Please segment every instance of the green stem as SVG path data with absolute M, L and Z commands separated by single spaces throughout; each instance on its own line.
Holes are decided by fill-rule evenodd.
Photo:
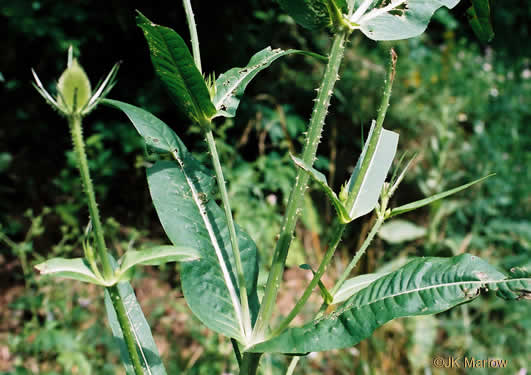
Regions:
M 286 260 L 296 223 L 301 211 L 302 201 L 306 190 L 309 177 L 307 173 L 298 169 L 294 187 L 291 193 L 276 247 L 263 299 L 253 334 L 256 340 L 263 339 L 273 312 L 285 265 Z M 338 73 L 344 52 L 344 45 L 348 35 L 349 31 L 340 31 L 334 38 L 329 58 L 318 94 L 310 122 L 302 159 L 307 165 L 313 165 L 318 145 L 320 140 L 323 127 L 335 83 L 338 79 Z
M 112 286 L 107 288 L 120 325 L 133 367 L 136 375 L 144 375 L 144 372 L 136 346 L 135 340 L 132 333 L 129 319 L 128 318 L 123 301 L 119 293 L 117 285 Z
M 218 185 L 220 192 L 225 214 L 227 220 L 230 237 L 236 268 L 240 294 L 240 299 L 242 311 L 243 326 L 245 336 L 250 336 L 252 330 L 249 305 L 246 287 L 246 282 L 239 249 L 238 238 L 236 234 L 230 203 L 222 170 L 218 153 L 212 131 L 208 130 L 206 133 L 206 138 L 214 167 Z
M 74 148 L 83 185 L 87 197 L 89 210 L 96 241 L 96 249 L 102 265 L 104 278 L 109 281 L 114 273 L 110 263 L 104 238 L 98 207 L 95 198 L 95 193 L 90 174 L 82 131 L 81 120 L 81 116 L 74 115 L 69 118 L 69 122 Z M 131 327 L 131 323 L 128 319 L 123 301 L 119 294 L 117 286 L 114 285 L 107 288 L 111 298 L 128 350 L 136 375 L 144 375 L 144 373 L 137 350 Z
M 69 123 L 75 152 L 83 187 L 87 197 L 89 212 L 93 227 L 95 236 L 97 252 L 102 265 L 104 278 L 107 280 L 111 279 L 113 272 L 109 260 L 106 247 L 98 207 L 95 198 L 94 189 L 90 175 L 81 125 L 81 117 L 77 115 L 72 115 L 69 119 Z
M 334 296 L 350 274 L 357 264 L 368 248 L 373 239 L 376 234 L 380 229 L 384 221 L 383 215 L 379 217 L 373 226 L 367 237 L 358 251 L 355 256 L 344 271 L 330 292 L 331 295 Z
M 377 233 L 384 221 L 383 215 L 380 215 L 377 221 L 373 226 L 369 234 L 362 245 L 358 251 L 356 255 L 342 274 L 330 292 L 333 297 L 344 283 L 365 252 L 372 241 L 376 233 Z M 318 319 L 322 317 L 329 305 L 324 301 L 314 319 Z M 384 208 L 381 212 L 385 212 L 386 204 Z
M 294 356 L 291 361 L 289 366 L 286 372 L 286 375 L 292 375 L 301 357 L 299 356 Z
M 261 355 L 262 354 L 256 353 L 245 353 L 243 356 L 239 374 L 242 375 L 256 375 L 257 373 L 259 363 Z
M 378 112 L 378 116 L 376 122 L 371 138 L 367 140 L 368 144 L 367 151 L 363 159 L 362 164 L 353 186 L 351 186 L 348 199 L 345 205 L 350 214 L 360 190 L 361 186 L 369 167 L 371 161 L 373 157 L 379 140 L 387 110 L 389 106 L 389 102 L 396 70 L 397 55 L 393 49 L 391 49 L 391 62 L 386 81 L 382 101 Z
M 197 68 L 202 73 L 201 59 L 200 55 L 199 42 L 197 30 L 195 22 L 195 19 L 190 0 L 183 0 L 183 4 L 184 6 L 190 33 L 191 37 L 192 46 L 194 61 Z
M 346 226 L 345 224 L 339 224 L 336 228 L 333 235 L 332 240 L 326 253 L 318 269 L 315 273 L 313 278 L 294 307 L 283 321 L 272 331 L 271 336 L 272 337 L 276 336 L 283 332 L 289 325 L 291 321 L 295 318 L 305 304 L 326 270 L 327 267 L 331 261 L 334 254 L 340 242 Z
M 217 150 L 210 123 L 201 124 L 203 129 L 209 129 L 205 131 L 207 142 L 215 170 L 217 181 L 221 196 L 229 229 L 230 238 L 235 262 L 240 294 L 240 300 L 242 313 L 244 336 L 250 336 L 252 330 L 250 312 L 246 287 L 246 283 L 240 253 L 238 239 L 236 233 L 230 204 L 222 170 Z M 193 12 L 190 0 L 183 0 L 184 6 L 191 37 L 194 61 L 198 70 L 202 72 L 198 35 Z
M 351 211 L 361 186 L 363 180 L 375 151 L 379 138 L 389 103 L 393 81 L 394 82 L 397 54 L 391 49 L 391 65 L 385 87 L 382 102 L 380 107 L 376 124 L 369 142 L 368 148 L 358 175 L 355 181 L 346 203 L 347 211 Z M 329 247 L 319 267 L 312 280 L 305 290 L 302 296 L 288 315 L 272 333 L 270 337 L 278 335 L 286 329 L 305 304 L 321 278 L 330 262 L 337 247 L 340 242 L 345 229 L 346 225 L 341 224 L 336 227 Z M 383 223 L 385 219 L 385 211 L 387 207 L 388 197 L 384 197 L 381 208 L 378 212 L 378 219 L 362 246 L 341 276 L 339 280 L 330 292 L 332 296 L 339 290 L 352 270 L 357 264 L 365 252 Z M 319 317 L 323 315 L 328 305 L 325 300 L 316 316 Z M 288 370 L 293 370 L 297 363 L 293 361 Z
M 242 360 L 242 358 L 241 353 L 239 348 L 238 343 L 234 338 L 231 338 L 230 340 L 233 347 L 233 350 L 237 361 L 239 366 L 241 366 Z

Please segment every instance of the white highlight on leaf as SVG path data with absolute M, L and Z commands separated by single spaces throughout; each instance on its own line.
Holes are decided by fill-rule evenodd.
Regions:
M 354 23 L 359 23 L 359 19 L 363 16 L 374 0 L 365 0 L 360 6 L 354 13 L 349 20 Z
M 124 301 L 125 311 L 126 309 L 126 315 L 130 325 L 132 331 L 134 335 L 137 346 L 138 351 L 141 353 L 144 365 L 144 369 L 149 373 L 147 374 L 152 375 L 152 373 L 141 341 L 137 332 L 137 327 L 134 321 L 131 316 L 131 312 L 135 307 L 136 302 L 136 298 L 132 298 L 129 294 Z
M 231 280 L 227 266 L 223 257 L 221 249 L 216 237 L 211 223 L 207 215 L 201 198 L 194 185 L 185 171 L 183 163 L 177 152 L 174 151 L 172 154 L 179 164 L 182 170 L 192 194 L 195 203 L 198 208 L 201 217 L 209 234 L 210 240 L 215 251 L 223 276 L 226 285 L 230 295 L 237 319 L 240 325 L 240 332 L 245 338 L 244 331 L 241 305 L 234 286 Z
M 389 272 L 385 273 L 373 273 L 361 275 L 357 276 L 346 281 L 343 285 L 334 295 L 332 304 L 337 304 L 345 301 L 380 278 L 387 275 Z
M 381 191 L 383 185 L 397 150 L 399 134 L 382 128 L 373 156 L 362 182 L 356 199 L 350 213 L 350 218 L 353 220 L 370 212 L 374 209 L 378 201 Z M 348 184 L 349 191 L 353 188 L 353 184 L 358 174 L 355 172 L 360 170 L 367 153 L 369 142 L 366 143 L 355 169 Z M 376 123 L 373 121 L 367 140 L 371 138 Z
M 360 18 L 358 23 L 364 23 L 376 17 L 389 12 L 401 5 L 407 2 L 409 0 L 400 0 L 392 2 L 390 4 L 382 8 L 374 9 L 364 15 Z

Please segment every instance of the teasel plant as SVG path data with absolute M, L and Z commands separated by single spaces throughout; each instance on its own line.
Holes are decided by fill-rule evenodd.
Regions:
M 379 109 L 352 174 L 338 194 L 328 185 L 326 177 L 313 166 L 347 43 L 353 33 L 358 32 L 375 41 L 407 39 L 423 33 L 435 11 L 442 7 L 453 8 L 460 0 L 279 0 L 282 9 L 303 27 L 313 30 L 327 29 L 333 37 L 326 57 L 307 51 L 265 48 L 253 55 L 246 66 L 232 68 L 216 78 L 202 71 L 198 34 L 190 0 L 183 0 L 191 37 L 192 53 L 183 38 L 170 28 L 156 24 L 138 11 L 137 24 L 144 34 L 156 75 L 164 84 L 177 109 L 189 124 L 198 125 L 208 147 L 210 166 L 198 161 L 172 128 L 146 110 L 118 100 L 103 99 L 114 82 L 117 66 L 93 93 L 80 65 L 69 55 L 67 71 L 59 79 L 57 97 L 49 95 L 35 74 L 37 91 L 57 110 L 68 119 L 88 204 L 94 241 L 85 243 L 85 258 L 50 260 L 37 266 L 39 272 L 97 284 L 105 287 L 106 310 L 113 333 L 120 344 L 123 363 L 128 374 L 167 374 L 145 318 L 128 281 L 134 266 L 180 262 L 180 279 L 184 297 L 192 313 L 208 328 L 231 340 L 241 375 L 257 375 L 262 354 L 277 353 L 294 357 L 287 371 L 292 374 L 299 358 L 307 353 L 352 347 L 368 337 L 380 326 L 395 318 L 439 313 L 473 300 L 484 290 L 496 291 L 498 296 L 508 300 L 530 299 L 531 295 L 531 272 L 518 266 L 505 273 L 475 255 L 465 254 L 449 258 L 427 257 L 414 259 L 395 271 L 350 277 L 384 222 L 394 217 L 433 203 L 481 182 L 490 175 L 424 199 L 391 208 L 391 200 L 412 163 L 412 157 L 385 182 L 397 152 L 399 133 L 383 128 L 397 71 L 398 55 L 392 49 Z M 309 123 L 301 156 L 291 156 L 297 172 L 273 253 L 263 297 L 258 299 L 259 258 L 257 246 L 249 235 L 235 223 L 213 131 L 217 118 L 231 118 L 235 116 L 246 87 L 258 74 L 280 58 L 291 54 L 306 55 L 324 62 L 325 66 Z M 163 156 L 146 170 L 150 194 L 162 226 L 172 244 L 139 251 L 129 250 L 117 261 L 107 251 L 87 164 L 81 130 L 81 119 L 100 102 L 124 113 L 152 152 Z M 304 197 L 311 180 L 326 194 L 337 215 L 327 249 L 305 290 L 291 311 L 278 323 L 273 316 L 297 222 L 302 213 Z M 377 218 L 362 245 L 329 291 L 321 281 L 349 223 L 372 212 Z M 293 319 L 303 310 L 316 286 L 321 290 L 322 305 L 312 318 L 301 326 L 292 326 Z

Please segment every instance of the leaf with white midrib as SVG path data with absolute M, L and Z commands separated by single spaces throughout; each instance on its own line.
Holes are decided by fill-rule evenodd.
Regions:
M 460 0 L 393 0 L 384 3 L 376 0 L 365 0 L 363 1 L 356 1 L 356 7 L 354 12 L 350 19 L 353 23 L 358 24 L 362 32 L 369 38 L 375 40 L 397 40 L 411 38 L 419 35 L 424 32 L 434 13 L 440 8 L 444 6 L 451 9 L 457 5 Z
M 175 247 L 197 249 L 200 259 L 181 263 L 181 280 L 184 297 L 193 313 L 209 328 L 224 335 L 243 341 L 241 321 L 237 316 L 239 301 L 233 294 L 239 295 L 239 287 L 235 272 L 235 265 L 225 213 L 214 201 L 212 191 L 215 185 L 214 174 L 198 162 L 191 154 L 175 133 L 163 122 L 145 110 L 117 101 L 107 101 L 106 103 L 120 109 L 127 115 L 147 144 L 163 152 L 171 152 L 181 164 L 175 161 L 159 161 L 147 170 L 148 183 L 153 202 L 161 223 L 168 237 Z M 248 234 L 236 224 L 236 229 L 252 318 L 256 317 L 259 306 L 257 294 L 258 262 L 258 254 L 256 246 Z M 232 286 L 234 293 L 229 291 L 227 284 Z
M 213 99 L 213 103 L 217 111 L 214 117 L 222 116 L 227 117 L 234 117 L 240 102 L 240 98 L 243 94 L 247 86 L 258 73 L 268 67 L 280 57 L 294 53 L 307 55 L 322 59 L 322 56 L 309 52 L 291 49 L 287 50 L 275 49 L 268 47 L 254 54 L 245 68 L 233 68 L 222 74 L 218 78 L 215 83 L 216 93 Z
M 206 228 L 220 266 L 225 284 L 227 287 L 233 305 L 237 320 L 240 325 L 240 334 L 244 337 L 244 329 L 241 305 L 240 304 L 239 297 L 229 273 L 228 268 L 222 253 L 220 245 L 214 231 L 212 223 L 210 221 L 203 203 L 196 188 L 192 182 L 191 178 L 187 174 L 183 162 L 175 152 L 174 156 L 178 162 L 185 177 L 192 194 L 193 199 L 200 213 L 202 219 Z
M 138 11 L 137 24 L 144 32 L 145 37 L 150 49 L 150 54 L 156 73 L 166 86 L 171 96 L 181 111 L 191 119 L 200 122 L 211 117 L 215 114 L 215 109 L 211 101 L 209 92 L 201 73 L 197 68 L 185 42 L 173 29 L 158 25 L 152 22 Z
M 477 257 L 465 254 L 450 258 L 418 258 L 395 271 L 378 279 L 352 296 L 334 312 L 318 320 L 308 323 L 301 327 L 290 328 L 278 336 L 251 347 L 248 351 L 259 352 L 302 353 L 343 348 L 355 345 L 370 335 L 376 328 L 393 319 L 406 316 L 425 315 L 439 313 L 457 305 L 471 301 L 478 296 L 481 289 L 486 288 L 497 291 L 500 296 L 507 299 L 515 299 L 528 296 L 531 291 L 531 277 L 523 272 L 507 276 Z
M 148 323 L 137 300 L 132 287 L 128 282 L 123 282 L 116 285 L 124 305 L 127 316 L 144 371 L 150 375 L 166 375 L 166 371 L 154 340 Z M 107 289 L 105 292 L 105 306 L 110 325 L 114 336 L 119 342 L 122 360 L 125 368 L 128 375 L 136 375 L 124 340 L 122 331 Z

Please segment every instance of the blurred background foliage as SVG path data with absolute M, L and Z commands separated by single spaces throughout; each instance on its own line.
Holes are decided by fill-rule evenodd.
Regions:
M 448 189 L 495 171 L 496 176 L 462 194 L 411 214 L 381 233 L 357 272 L 370 272 L 383 267 L 395 267 L 413 255 L 448 256 L 465 252 L 475 253 L 504 268 L 531 265 L 530 179 L 531 145 L 531 45 L 528 41 L 531 7 L 519 0 L 493 1 L 491 10 L 496 37 L 489 45 L 478 42 L 466 21 L 467 0 L 451 11 L 439 10 L 427 33 L 418 38 L 392 43 L 375 43 L 355 34 L 348 49 L 316 163 L 337 189 L 351 172 L 380 99 L 389 48 L 394 45 L 399 55 L 398 74 L 385 127 L 400 133 L 400 150 L 419 153 L 416 163 L 393 203 L 400 204 Z M 36 278 L 31 266 L 51 256 L 80 256 L 82 235 L 88 219 L 70 145 L 66 122 L 50 110 L 30 85 L 32 66 L 50 90 L 66 65 L 66 49 L 72 45 L 94 85 L 118 59 L 122 61 L 117 84 L 110 96 L 148 109 L 173 127 L 200 159 L 209 162 L 198 128 L 187 123 L 176 113 L 160 82 L 154 76 L 146 45 L 135 23 L 135 8 L 157 23 L 173 27 L 187 40 L 188 32 L 181 4 L 158 1 L 0 0 L 0 49 L 0 89 L 3 97 L 0 124 L 0 374 L 113 374 L 122 372 L 109 330 L 103 327 L 101 290 L 87 285 Z M 220 121 L 215 130 L 237 222 L 251 234 L 261 251 L 264 285 L 274 242 L 295 172 L 288 153 L 299 153 L 323 64 L 303 56 L 283 58 L 251 83 L 235 120 Z M 349 350 L 315 353 L 301 359 L 296 374 L 458 374 L 459 370 L 436 370 L 430 364 L 434 355 L 506 358 L 509 367 L 499 374 L 530 372 L 531 323 L 528 303 L 507 303 L 487 296 L 435 317 L 396 320 L 379 329 L 374 336 Z M 117 252 L 167 242 L 153 209 L 145 179 L 145 168 L 151 161 L 133 127 L 118 112 L 101 107 L 85 121 L 87 145 L 102 214 L 107 220 L 107 240 Z M 312 33 L 299 27 L 271 1 L 249 0 L 244 4 L 231 0 L 220 3 L 194 2 L 205 71 L 220 74 L 234 66 L 244 66 L 252 54 L 267 46 L 305 49 L 326 54 L 330 39 L 326 32 Z M 202 327 L 187 309 L 179 287 L 178 266 L 140 271 L 133 283 L 170 373 L 205 374 L 235 373 L 236 365 L 229 342 Z M 303 263 L 318 264 L 334 214 L 320 191 L 310 190 L 291 254 L 279 315 L 287 313 L 310 276 L 295 266 Z M 352 225 L 324 284 L 330 285 L 360 244 L 360 238 L 370 227 L 371 217 L 367 216 Z M 264 359 L 263 374 L 282 374 L 288 362 L 278 355 Z M 495 373 L 490 369 L 474 373 Z

